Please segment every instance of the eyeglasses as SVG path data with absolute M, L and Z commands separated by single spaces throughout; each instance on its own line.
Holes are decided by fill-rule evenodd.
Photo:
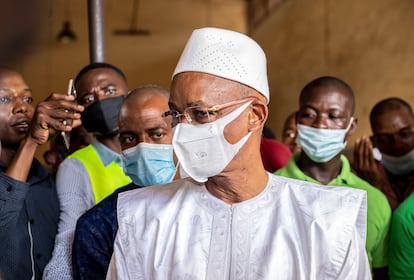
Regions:
M 236 100 L 221 104 L 215 105 L 209 107 L 203 106 L 193 106 L 185 108 L 182 113 L 176 110 L 170 110 L 163 113 L 161 117 L 165 117 L 172 116 L 172 127 L 175 127 L 177 124 L 182 122 L 182 117 L 185 117 L 188 123 L 195 124 L 200 124 L 212 122 L 219 118 L 219 113 L 222 109 L 250 101 L 256 98 L 252 97 L 248 97 L 238 100 Z

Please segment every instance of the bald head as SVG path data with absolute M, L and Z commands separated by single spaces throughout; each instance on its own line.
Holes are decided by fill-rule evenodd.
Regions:
M 341 80 L 335 77 L 328 76 L 324 76 L 315 79 L 307 84 L 301 91 L 299 101 L 301 102 L 304 100 L 318 88 L 329 88 L 333 90 L 336 90 L 347 97 L 348 103 L 350 107 L 351 113 L 353 116 L 355 108 L 355 99 L 354 94 L 352 88 L 348 84 Z
M 414 118 L 413 112 L 411 106 L 407 102 L 400 98 L 396 97 L 390 97 L 392 98 L 387 98 L 378 102 L 373 108 L 370 113 L 370 123 L 373 130 L 377 130 L 376 128 L 380 125 L 379 123 L 383 116 L 389 113 L 398 111 L 403 112 L 408 116 Z
M 405 155 L 414 149 L 414 118 L 411 106 L 405 101 L 396 97 L 392 97 L 379 101 L 373 108 L 370 114 L 370 119 L 372 134 L 372 138 L 376 147 L 379 149 L 381 153 L 391 156 L 398 157 Z
M 168 101 L 169 97 L 169 91 L 162 87 L 157 85 L 150 84 L 146 84 L 146 85 L 141 86 L 130 91 L 124 100 L 124 103 L 133 103 L 146 102 L 144 101 L 150 99 L 156 95 L 164 96 Z
M 156 85 L 145 85 L 131 91 L 126 97 L 122 104 L 119 116 L 120 142 L 123 150 L 136 145 L 142 142 L 157 144 L 171 144 L 172 136 L 171 119 L 162 117 L 162 113 L 169 110 L 168 100 L 169 98 L 169 92 L 165 89 Z

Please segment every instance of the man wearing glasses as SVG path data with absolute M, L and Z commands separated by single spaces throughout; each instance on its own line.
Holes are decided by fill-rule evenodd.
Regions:
M 268 115 L 269 94 L 265 54 L 258 44 L 244 34 L 217 28 L 203 28 L 193 31 L 174 72 L 169 103 L 171 110 L 162 115 L 175 117 L 175 128 L 173 138 L 173 147 L 181 166 L 189 178 L 177 180 L 167 185 L 135 190 L 120 194 L 118 198 L 118 229 L 107 279 L 329 279 L 370 279 L 370 271 L 364 247 L 365 241 L 365 193 L 358 190 L 325 187 L 275 176 L 265 171 L 260 157 L 260 143 L 262 130 Z

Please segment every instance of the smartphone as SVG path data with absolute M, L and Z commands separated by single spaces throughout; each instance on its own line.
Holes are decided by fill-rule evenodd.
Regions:
M 70 146 L 70 132 L 66 132 L 62 131 L 61 134 L 66 149 L 69 150 Z M 68 85 L 67 95 L 74 95 L 76 98 L 76 91 L 74 87 L 73 80 L 74 79 L 70 79 Z M 67 120 L 63 120 L 63 124 L 65 125 L 67 124 Z

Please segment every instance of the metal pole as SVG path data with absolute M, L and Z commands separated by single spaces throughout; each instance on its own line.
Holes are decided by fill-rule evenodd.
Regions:
M 104 35 L 103 4 L 103 0 L 88 0 L 88 17 L 89 29 L 90 61 L 91 63 L 98 62 L 105 62 Z

